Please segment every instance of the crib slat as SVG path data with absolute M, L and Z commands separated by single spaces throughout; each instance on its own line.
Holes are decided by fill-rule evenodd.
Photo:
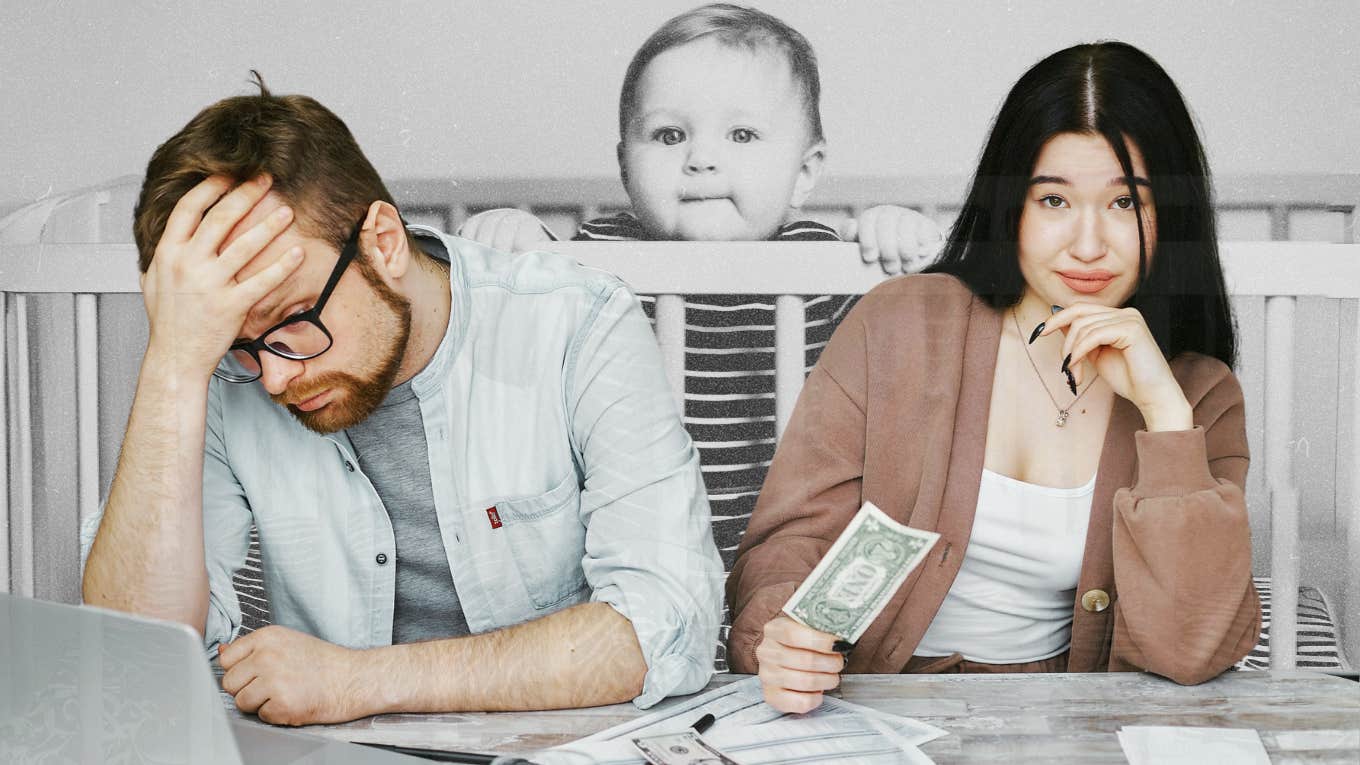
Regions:
M 664 371 L 683 415 L 684 409 L 685 377 L 685 310 L 683 297 L 679 295 L 656 295 L 655 307 L 656 335 L 661 352 Z
M 1268 209 L 1270 222 L 1271 236 L 1272 241 L 1288 241 L 1290 236 L 1290 209 L 1284 205 L 1271 205 Z
M 75 330 L 76 334 L 77 442 L 77 485 L 78 517 L 81 525 L 97 512 L 99 499 L 99 463 L 98 402 L 97 295 L 80 293 L 76 298 L 76 313 Z
M 1355 378 L 1352 382 L 1351 463 L 1351 486 L 1348 516 L 1345 521 L 1347 526 L 1346 564 L 1348 573 L 1343 584 L 1344 588 L 1342 635 L 1345 647 L 1351 651 L 1350 658 L 1353 664 L 1360 661 L 1360 305 L 1356 312 L 1356 323 L 1352 358 L 1357 360 Z
M 1298 536 L 1299 532 L 1298 494 L 1293 484 L 1292 469 L 1294 428 L 1292 408 L 1293 396 L 1294 351 L 1293 347 L 1295 298 L 1287 296 L 1274 296 L 1266 299 L 1266 383 L 1265 390 L 1266 454 L 1266 473 L 1271 505 L 1271 562 L 1272 592 L 1270 637 L 1272 670 L 1293 669 L 1295 665 L 1297 600 L 1299 580 Z
M 1279 528 L 1297 529 L 1299 516 L 1298 492 L 1292 488 L 1275 487 L 1271 490 L 1272 530 L 1270 654 L 1270 666 L 1272 670 L 1292 670 L 1296 668 L 1297 645 L 1297 619 L 1300 557 L 1298 534 L 1280 533 Z
M 11 591 L 23 597 L 34 597 L 33 520 L 33 463 L 31 421 L 30 358 L 27 295 L 20 294 L 13 297 L 12 319 L 15 339 L 13 364 L 14 370 L 14 390 L 10 437 L 15 446 L 14 492 L 10 509 Z
M 0 482 L 0 593 L 9 593 L 11 588 L 10 543 L 10 494 L 11 488 L 9 478 L 9 398 L 8 394 L 9 370 L 8 294 L 0 290 L 0 466 L 3 470 L 3 476 Z
M 775 373 L 776 444 L 783 435 L 804 381 L 805 365 L 806 310 L 804 300 L 799 295 L 780 295 L 775 298 Z

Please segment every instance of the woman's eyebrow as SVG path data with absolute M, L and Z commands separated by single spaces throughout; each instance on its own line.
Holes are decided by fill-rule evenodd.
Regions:
M 1150 188 L 1150 180 L 1141 176 L 1121 176 L 1112 178 L 1107 185 L 1111 187 L 1118 186 L 1122 186 L 1126 187 L 1130 185 L 1140 186 Z
M 1120 176 L 1111 179 L 1106 185 L 1110 187 L 1136 185 L 1150 188 L 1150 180 L 1141 176 Z M 1041 175 L 1030 178 L 1029 185 L 1052 184 L 1071 185 L 1067 179 L 1060 176 Z

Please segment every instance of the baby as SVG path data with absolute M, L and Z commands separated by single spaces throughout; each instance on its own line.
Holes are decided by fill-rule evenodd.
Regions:
M 618 156 L 622 180 L 633 207 L 631 212 L 586 222 L 574 238 L 588 240 L 685 240 L 689 241 L 832 240 L 858 240 L 866 263 L 877 259 L 888 273 L 920 270 L 935 253 L 943 236 L 934 222 L 912 210 L 893 206 L 874 207 L 840 225 L 840 231 L 795 217 L 821 176 L 827 148 L 820 117 L 820 82 L 815 55 L 807 38 L 778 19 L 755 9 L 714 3 L 694 9 L 668 20 L 642 44 L 627 69 L 620 99 Z M 524 251 L 556 236 L 531 214 L 512 209 L 486 211 L 465 222 L 458 234 L 505 251 Z
M 879 260 L 886 271 L 917 270 L 933 255 L 942 237 L 934 223 L 912 210 L 888 206 L 875 207 L 836 230 L 817 222 L 799 219 L 798 212 L 820 178 L 827 150 L 819 112 L 820 84 L 815 54 L 805 37 L 776 18 L 754 9 L 715 3 L 691 10 L 666 22 L 642 44 L 626 71 L 620 99 L 618 161 L 632 211 L 584 222 L 574 240 L 802 241 L 858 239 L 865 261 Z M 715 540 L 729 568 L 774 452 L 773 355 L 773 305 L 764 296 L 719 295 L 687 298 L 685 424 L 700 450 L 712 510 Z M 493 210 L 471 218 L 458 233 L 507 252 L 531 249 L 553 235 L 536 217 L 518 210 Z M 806 298 L 808 364 L 812 364 L 853 299 L 825 295 Z M 655 301 L 641 298 L 650 316 Z

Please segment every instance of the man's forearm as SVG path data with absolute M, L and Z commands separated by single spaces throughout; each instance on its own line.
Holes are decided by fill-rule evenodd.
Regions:
M 149 349 L 143 364 L 124 442 L 101 524 L 87 559 L 82 585 L 83 600 L 90 604 L 183 622 L 203 632 L 208 608 L 208 581 L 203 557 L 202 480 L 207 381 L 196 374 L 179 374 L 171 361 L 163 361 Z
M 514 711 L 586 707 L 629 701 L 640 694 L 647 667 L 631 623 L 606 603 L 591 603 L 573 607 L 534 621 L 495 632 L 462 638 L 384 647 L 361 652 L 359 676 L 365 679 L 353 692 L 373 694 L 374 712 Z

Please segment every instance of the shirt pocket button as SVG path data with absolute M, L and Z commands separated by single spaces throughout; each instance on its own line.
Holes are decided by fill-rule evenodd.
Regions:
M 388 557 L 385 553 L 378 553 L 375 559 L 378 565 L 384 565 L 387 563 Z

